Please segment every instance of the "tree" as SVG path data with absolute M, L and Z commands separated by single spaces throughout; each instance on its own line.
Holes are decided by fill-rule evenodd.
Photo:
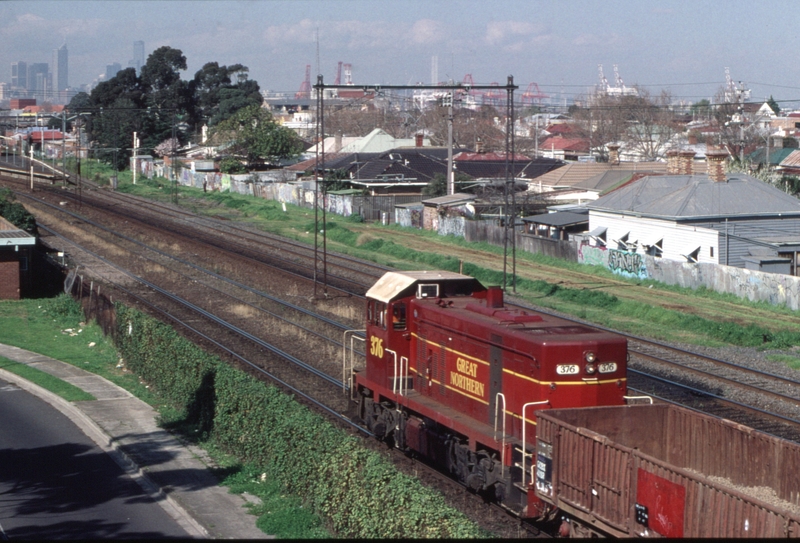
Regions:
M 780 115 L 781 109 L 777 102 L 773 97 L 771 94 L 770 97 L 767 103 L 776 115 Z
M 258 84 L 247 77 L 248 68 L 240 64 L 229 66 L 221 66 L 216 62 L 208 62 L 196 74 L 190 83 L 190 87 L 195 106 L 194 117 L 197 124 L 207 123 L 211 127 L 228 118 L 239 109 L 252 105 L 261 105 L 263 101 Z
M 215 126 L 211 132 L 212 141 L 219 145 L 227 145 L 227 152 L 244 158 L 250 168 L 262 161 L 273 163 L 280 160 L 297 156 L 302 150 L 302 144 L 293 131 L 276 123 L 269 112 L 260 106 L 252 105 L 238 111 L 229 118 Z
M 447 195 L 448 188 L 446 175 L 441 173 L 436 173 L 431 180 L 422 190 L 422 194 L 431 197 L 435 197 Z
M 614 142 L 622 142 L 628 150 L 636 153 L 644 160 L 652 161 L 662 157 L 667 149 L 667 145 L 678 129 L 674 113 L 670 107 L 671 95 L 665 91 L 653 98 L 645 89 L 637 89 L 637 94 L 617 96 L 604 94 L 592 97 L 589 106 L 575 111 L 575 118 L 581 127 L 581 135 L 589 140 L 591 147 L 604 159 L 604 145 Z
M 707 99 L 702 99 L 690 106 L 690 111 L 694 117 L 705 118 L 710 118 L 712 111 L 711 102 Z

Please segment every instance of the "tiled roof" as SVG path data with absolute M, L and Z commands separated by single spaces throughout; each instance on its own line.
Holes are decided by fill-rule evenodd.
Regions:
M 618 165 L 612 165 L 608 163 L 577 163 L 573 162 L 552 170 L 537 178 L 536 182 L 548 187 L 572 187 L 595 176 L 606 172 L 618 170 L 631 172 L 666 173 L 666 162 L 623 162 Z
M 553 150 L 585 151 L 589 151 L 589 144 L 588 140 L 580 138 L 567 138 L 560 136 L 552 136 L 540 143 L 539 148 L 544 151 Z

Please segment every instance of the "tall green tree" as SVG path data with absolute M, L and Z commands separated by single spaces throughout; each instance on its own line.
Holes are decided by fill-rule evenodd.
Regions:
M 213 126 L 228 118 L 239 109 L 252 105 L 261 105 L 263 100 L 257 83 L 248 79 L 248 68 L 240 64 L 229 66 L 221 66 L 216 62 L 208 62 L 195 75 L 190 85 L 195 107 L 194 116 L 196 124 L 205 124 Z
M 302 145 L 299 139 L 293 131 L 278 124 L 267 110 L 257 105 L 253 105 L 240 109 L 234 114 L 214 127 L 211 132 L 212 142 L 226 147 L 226 153 L 240 157 L 251 167 L 263 162 L 275 163 L 283 159 L 297 156 L 302 151 Z
M 770 95 L 770 97 L 767 103 L 772 110 L 773 110 L 776 115 L 780 115 L 781 109 L 779 105 L 772 95 Z

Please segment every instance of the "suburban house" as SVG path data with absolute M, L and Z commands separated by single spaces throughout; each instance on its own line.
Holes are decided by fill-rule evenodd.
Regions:
M 800 249 L 800 200 L 746 174 L 725 174 L 723 168 L 727 151 L 708 152 L 708 175 L 670 172 L 666 175 L 646 176 L 631 182 L 586 205 L 589 210 L 589 243 L 624 252 L 648 254 L 677 261 L 710 263 L 794 275 L 798 275 L 798 253 Z

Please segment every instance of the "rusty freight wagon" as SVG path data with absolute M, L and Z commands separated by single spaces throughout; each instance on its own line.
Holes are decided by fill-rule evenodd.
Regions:
M 730 421 L 716 418 L 672 405 L 659 404 L 548 410 L 538 411 L 536 485 L 537 496 L 561 509 L 565 519 L 561 533 L 576 536 L 597 534 L 625 537 L 800 537 L 800 445 L 774 437 Z

